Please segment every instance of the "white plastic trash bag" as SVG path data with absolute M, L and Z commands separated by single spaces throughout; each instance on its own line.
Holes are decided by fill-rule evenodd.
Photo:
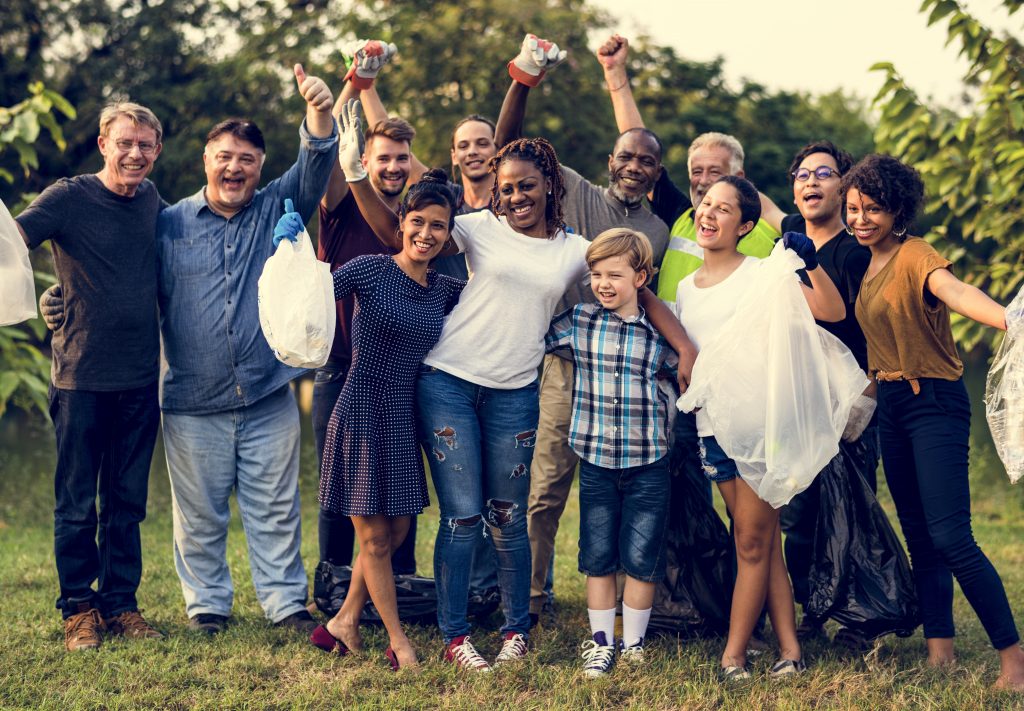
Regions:
M 28 249 L 13 218 L 4 203 L 0 200 L 0 326 L 12 325 L 33 318 L 37 315 L 33 272 L 29 259 Z
M 1006 312 L 1007 332 L 995 355 L 987 377 L 985 398 L 986 416 L 997 453 L 1005 466 L 1011 483 L 1016 483 L 1024 474 L 1024 289 L 1022 289 L 1008 306 Z
M 747 287 L 738 300 L 735 314 L 700 351 L 694 366 L 691 384 L 677 404 L 685 412 L 701 406 L 709 417 L 713 434 L 725 453 L 736 462 L 739 473 L 762 499 L 778 509 L 808 487 L 826 464 L 838 453 L 838 444 L 849 419 L 851 408 L 869 383 L 849 349 L 836 338 L 816 325 L 802 292 L 796 271 L 804 266 L 801 258 L 778 242 L 770 256 L 751 269 Z
M 274 254 L 267 260 L 258 283 L 258 297 L 260 324 L 265 337 L 278 360 L 290 366 L 301 368 L 316 368 L 326 364 L 333 342 L 336 323 L 336 312 L 332 277 L 329 265 L 317 260 L 307 233 L 303 231 L 297 235 L 296 243 L 283 238 Z

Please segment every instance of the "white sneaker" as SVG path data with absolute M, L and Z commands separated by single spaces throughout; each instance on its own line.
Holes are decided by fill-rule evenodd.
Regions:
M 631 667 L 642 667 L 645 661 L 644 642 L 642 637 L 636 644 L 626 647 L 620 639 L 619 646 L 619 657 L 621 662 Z
M 445 661 L 455 664 L 456 666 L 483 673 L 490 672 L 491 668 L 487 662 L 478 652 L 472 644 L 468 635 L 452 639 L 446 649 L 444 657 Z
M 583 650 L 582 655 L 584 661 L 583 676 L 587 678 L 599 678 L 609 673 L 614 665 L 615 651 L 614 644 L 608 642 L 603 632 L 596 632 L 593 639 L 584 642 L 581 646 Z
M 519 633 L 514 633 L 510 632 L 505 634 L 502 647 L 495 660 L 495 665 L 516 661 L 525 657 L 528 652 L 527 640 L 526 635 Z

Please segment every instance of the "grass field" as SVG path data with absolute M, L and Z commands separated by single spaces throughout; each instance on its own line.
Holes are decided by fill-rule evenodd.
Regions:
M 256 603 L 249 574 L 242 531 L 235 516 L 229 539 L 229 558 L 236 589 L 233 626 L 213 639 L 188 632 L 178 580 L 173 569 L 169 489 L 159 450 L 151 481 L 149 516 L 142 528 L 146 567 L 138 598 L 147 618 L 168 635 L 164 641 L 111 641 L 95 653 L 66 654 L 59 615 L 53 606 L 58 591 L 52 553 L 52 435 L 47 426 L 12 422 L 9 417 L 0 427 L 0 707 L 43 709 L 111 708 L 206 709 L 247 708 L 472 708 L 817 709 L 963 709 L 1024 708 L 1024 697 L 990 692 L 999 665 L 977 620 L 957 590 L 958 666 L 946 672 L 923 668 L 924 643 L 920 632 L 908 639 L 885 638 L 866 658 L 843 656 L 822 643 L 805 647 L 810 672 L 790 682 L 770 682 L 765 675 L 772 658 L 755 663 L 755 682 L 727 689 L 715 677 L 722 641 L 683 642 L 662 638 L 650 644 L 649 665 L 641 671 L 616 670 L 609 678 L 586 682 L 579 676 L 578 646 L 588 633 L 582 578 L 575 569 L 578 508 L 572 499 L 559 532 L 556 565 L 557 623 L 534 631 L 529 660 L 486 677 L 460 673 L 441 662 L 441 639 L 435 628 L 412 627 L 411 636 L 423 663 L 420 671 L 392 674 L 382 655 L 387 640 L 378 630 L 366 630 L 367 653 L 341 659 L 324 654 L 293 633 L 271 628 Z M 1011 488 L 989 449 L 977 446 L 974 453 L 975 535 L 1000 571 L 1019 619 L 1024 606 L 1023 489 Z M 303 556 L 310 574 L 317 560 L 315 454 L 307 431 L 302 460 Z M 430 575 L 437 508 L 429 508 L 421 518 L 417 553 L 421 573 Z M 481 649 L 492 659 L 498 648 L 497 615 L 475 635 Z

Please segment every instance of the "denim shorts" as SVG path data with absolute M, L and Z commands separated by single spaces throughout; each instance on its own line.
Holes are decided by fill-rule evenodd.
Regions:
M 735 462 L 727 456 L 713 436 L 698 438 L 699 448 L 699 453 L 704 473 L 707 479 L 715 483 L 723 483 L 737 478 L 739 474 Z
M 636 580 L 654 582 L 662 580 L 665 574 L 665 536 L 669 503 L 670 477 L 667 456 L 652 463 L 624 469 L 612 469 L 596 466 L 584 460 L 580 461 L 580 535 L 579 571 L 590 577 L 602 577 L 622 570 Z

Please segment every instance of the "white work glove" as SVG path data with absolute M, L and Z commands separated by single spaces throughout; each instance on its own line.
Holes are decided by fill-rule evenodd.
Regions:
M 349 99 L 343 106 L 339 116 L 339 162 L 348 183 L 354 183 L 367 178 L 367 173 L 362 163 L 362 156 L 365 146 L 365 139 L 362 129 L 362 122 L 359 115 L 361 107 L 359 99 Z
M 841 439 L 848 443 L 855 441 L 861 436 L 871 420 L 877 404 L 875 399 L 865 394 L 860 394 L 854 403 Z
M 356 88 L 363 90 L 371 87 L 379 71 L 397 52 L 396 44 L 383 42 L 379 40 L 367 40 L 363 39 L 349 42 L 343 47 L 342 52 L 349 70 L 345 77 L 345 81 L 351 81 Z
M 564 61 L 567 55 L 566 51 L 562 50 L 554 43 L 540 38 L 532 34 L 527 34 L 522 43 L 520 52 L 508 65 L 509 74 L 515 81 L 530 87 L 534 87 L 538 85 L 547 71 Z

